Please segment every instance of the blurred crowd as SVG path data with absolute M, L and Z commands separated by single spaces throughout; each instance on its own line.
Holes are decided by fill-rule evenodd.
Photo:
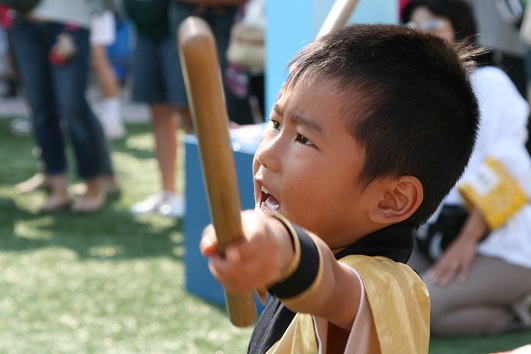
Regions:
M 265 0 L 173 0 L 136 1 L 132 0 L 75 0 L 72 11 L 61 10 L 65 0 L 39 0 L 33 9 L 15 9 L 0 4 L 0 97 L 24 96 L 30 108 L 30 113 L 11 122 L 11 130 L 16 134 L 33 134 L 42 168 L 16 187 L 22 192 L 55 186 L 56 191 L 40 209 L 48 212 L 70 207 L 77 211 L 90 212 L 99 210 L 105 201 L 104 195 L 120 192 L 119 181 L 115 178 L 106 140 L 126 138 L 126 132 L 121 107 L 123 98 L 149 106 L 161 187 L 159 192 L 130 207 L 134 215 L 154 212 L 180 217 L 185 213 L 184 201 L 175 193 L 176 170 L 175 165 L 179 147 L 177 130 L 193 133 L 177 50 L 174 44 L 176 30 L 183 19 L 190 15 L 199 15 L 208 21 L 215 33 L 228 113 L 233 126 L 264 122 L 264 55 Z M 490 49 L 492 64 L 503 69 L 509 76 L 522 96 L 526 99 L 531 63 L 530 35 L 525 20 L 525 1 L 465 0 L 472 8 L 477 27 L 477 43 Z M 77 71 L 77 99 L 85 106 L 87 85 L 95 81 L 98 93 L 95 103 L 93 98 L 80 116 L 89 118 L 73 119 L 79 112 L 69 111 L 59 93 L 52 94 L 59 80 L 69 81 Z M 70 193 L 64 176 L 67 166 L 62 138 L 65 133 L 73 136 L 78 176 L 86 186 L 74 188 L 74 196 Z M 83 144 L 76 129 L 81 121 L 86 125 L 79 130 L 92 131 L 90 146 L 100 146 L 100 157 L 83 156 Z M 41 45 L 41 53 L 29 51 L 36 46 L 19 47 L 13 38 L 21 38 Z M 33 83 L 39 75 L 48 78 L 38 87 Z M 48 145 L 51 130 L 59 143 Z M 80 192 L 86 201 L 73 207 Z M 102 166 L 87 166 L 88 161 L 100 161 Z M 399 0 L 400 11 L 411 0 Z M 39 95 L 43 91 L 49 92 L 50 96 Z M 520 3 L 521 7 L 515 9 L 513 3 Z M 98 133 L 99 125 L 103 131 L 103 137 Z M 124 97 L 125 86 L 130 97 Z M 29 66 L 35 69 L 29 76 Z
M 33 135 L 40 168 L 33 176 L 15 186 L 19 193 L 28 193 L 40 189 L 49 190 L 49 197 L 39 207 L 40 212 L 50 212 L 70 208 L 73 212 L 88 213 L 100 210 L 109 195 L 120 193 L 121 188 L 113 166 L 109 140 L 125 138 L 127 133 L 121 110 L 124 87 L 130 95 L 127 99 L 147 106 L 152 128 L 160 185 L 160 192 L 130 206 L 130 212 L 135 215 L 154 213 L 181 218 L 185 212 L 185 201 L 176 192 L 177 171 L 176 162 L 180 147 L 178 132 L 194 133 L 176 43 L 176 32 L 182 21 L 193 14 L 202 18 L 213 28 L 231 127 L 264 122 L 263 37 L 265 22 L 265 2 L 261 0 L 178 1 L 156 0 L 40 0 L 31 5 L 0 5 L 2 31 L 0 39 L 0 95 L 4 97 L 23 96 L 31 110 L 28 116 L 15 119 L 11 124 L 12 133 Z M 77 176 L 83 183 L 71 186 L 67 178 L 69 162 L 65 153 L 65 141 L 72 139 Z M 96 101 L 87 99 L 87 89 L 94 82 L 98 92 Z M 253 53 L 254 61 L 247 61 L 249 53 Z M 248 32 L 253 32 L 253 38 L 248 38 Z

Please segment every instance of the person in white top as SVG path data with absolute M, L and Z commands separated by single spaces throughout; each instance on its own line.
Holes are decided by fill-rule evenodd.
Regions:
M 527 300 L 531 294 L 531 207 L 528 200 L 531 195 L 531 160 L 525 146 L 528 134 L 526 126 L 529 114 L 529 106 L 510 79 L 503 71 L 488 64 L 479 67 L 472 72 L 471 78 L 480 109 L 481 125 L 475 150 L 461 179 L 445 199 L 433 217 L 424 225 L 414 232 L 417 246 L 408 264 L 420 273 L 428 287 L 431 300 L 431 333 L 437 335 L 467 335 L 493 333 L 531 326 L 531 317 Z M 432 33 L 447 39 L 452 43 L 467 40 L 474 40 L 476 32 L 472 12 L 466 3 L 461 0 L 413 0 L 402 10 L 402 19 L 414 28 Z M 489 52 L 477 57 L 480 62 L 489 56 Z

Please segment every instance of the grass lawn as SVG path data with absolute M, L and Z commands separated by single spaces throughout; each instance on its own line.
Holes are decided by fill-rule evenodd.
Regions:
M 184 289 L 183 238 L 181 221 L 157 216 L 133 217 L 128 213 L 128 205 L 158 191 L 158 182 L 155 162 L 152 156 L 152 141 L 149 126 L 145 124 L 128 125 L 127 140 L 113 143 L 113 158 L 123 186 L 123 194 L 110 200 L 102 211 L 92 215 L 78 215 L 65 211 L 50 215 L 38 215 L 35 203 L 46 196 L 42 192 L 26 195 L 17 195 L 12 186 L 36 172 L 36 161 L 32 155 L 32 138 L 13 137 L 9 132 L 7 119 L 0 119 L 0 270 L 0 353 L 231 353 L 244 353 L 251 330 L 233 328 L 226 316 L 224 307 L 214 306 L 188 294 Z M 471 338 L 432 339 L 430 354 L 481 353 L 505 350 L 531 342 L 531 332 L 516 332 L 498 336 Z

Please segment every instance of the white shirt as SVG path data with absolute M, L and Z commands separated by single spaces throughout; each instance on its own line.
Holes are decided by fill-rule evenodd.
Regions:
M 86 29 L 90 29 L 91 19 L 91 8 L 87 0 L 41 0 L 37 6 L 32 10 L 30 15 L 34 18 L 41 20 L 62 23 L 71 23 Z
M 462 180 L 466 180 L 470 176 L 482 165 L 487 155 L 504 164 L 505 168 L 520 185 L 529 199 L 531 195 L 531 160 L 525 146 L 528 134 L 527 123 L 529 112 L 529 106 L 526 100 L 520 95 L 512 82 L 504 72 L 494 67 L 476 68 L 470 77 L 479 103 L 481 120 L 477 143 Z M 487 256 L 498 257 L 509 263 L 524 267 L 531 268 L 531 205 L 527 203 L 503 225 L 491 231 L 489 236 L 478 247 L 478 253 Z M 444 200 L 444 204 L 454 204 L 465 205 L 456 186 Z

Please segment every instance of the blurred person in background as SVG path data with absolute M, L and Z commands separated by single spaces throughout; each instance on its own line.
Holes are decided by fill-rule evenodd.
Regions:
M 13 52 L 22 85 L 25 91 L 32 113 L 33 135 L 40 153 L 43 172 L 38 174 L 17 186 L 19 190 L 30 191 L 46 185 L 50 192 L 48 198 L 40 207 L 40 212 L 52 212 L 69 207 L 75 212 L 86 213 L 97 211 L 105 204 L 107 193 L 120 190 L 114 174 L 110 154 L 101 125 L 87 102 L 86 93 L 89 72 L 90 50 L 89 36 L 92 14 L 101 14 L 105 9 L 104 4 L 96 0 L 41 0 L 38 5 L 26 14 L 16 13 L 13 21 L 12 34 Z M 72 142 L 78 177 L 83 181 L 86 187 L 83 194 L 74 199 L 68 192 L 67 163 L 65 142 L 68 138 Z M 67 128 L 62 130 L 61 123 Z
M 158 213 L 166 216 L 183 217 L 185 210 L 184 200 L 176 194 L 176 168 L 179 143 L 179 128 L 183 127 L 187 133 L 191 133 L 191 123 L 186 98 L 175 39 L 175 35 L 171 34 L 169 22 L 169 1 L 163 0 L 123 0 L 123 6 L 125 13 L 133 23 L 136 33 L 132 58 L 132 101 L 148 105 L 155 147 L 154 153 L 156 158 L 161 181 L 160 192 L 132 205 L 129 211 L 134 215 Z
M 480 106 L 481 122 L 476 147 L 463 176 L 429 221 L 414 232 L 416 247 L 408 264 L 420 273 L 429 290 L 431 302 L 431 333 L 437 335 L 469 335 L 494 333 L 531 326 L 528 298 L 531 293 L 531 206 L 528 201 L 531 195 L 531 161 L 525 146 L 528 134 L 526 126 L 529 109 L 526 101 L 506 74 L 490 64 L 490 52 L 476 58 L 480 66 L 472 71 L 471 80 Z M 402 10 L 402 20 L 416 30 L 429 32 L 446 39 L 451 43 L 474 41 L 477 33 L 471 9 L 463 0 L 412 0 Z
M 238 6 L 242 0 L 211 0 L 207 1 L 197 0 L 122 0 L 126 12 L 136 28 L 136 40 L 133 58 L 132 100 L 149 106 L 155 145 L 155 154 L 161 179 L 161 191 L 131 206 L 130 210 L 133 215 L 156 213 L 168 216 L 181 217 L 185 214 L 185 202 L 176 192 L 176 165 L 179 146 L 178 138 L 178 128 L 182 127 L 185 133 L 193 132 L 184 80 L 177 49 L 177 31 L 183 20 L 192 15 L 201 17 L 208 22 L 215 36 L 221 72 L 224 72 L 226 65 L 226 53 L 231 29 Z

